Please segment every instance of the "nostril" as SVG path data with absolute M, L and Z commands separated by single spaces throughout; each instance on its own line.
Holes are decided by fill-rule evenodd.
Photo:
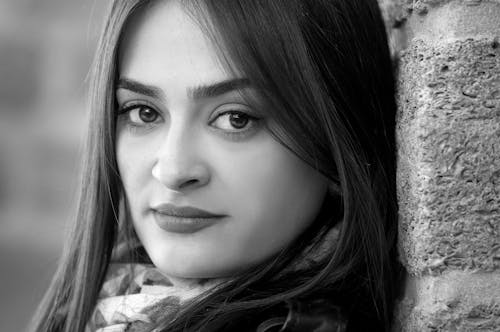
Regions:
M 210 176 L 209 169 L 204 165 L 192 165 L 187 163 L 174 162 L 164 159 L 157 161 L 151 171 L 152 176 L 160 183 L 172 190 L 188 190 L 197 188 L 206 184 L 210 181 Z
M 185 181 L 182 185 L 182 187 L 191 186 L 189 185 L 195 184 L 199 181 L 195 179 L 190 179 L 192 180 Z

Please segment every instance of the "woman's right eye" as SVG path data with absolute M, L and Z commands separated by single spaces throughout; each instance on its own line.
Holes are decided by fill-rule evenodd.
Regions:
M 127 122 L 134 126 L 138 126 L 139 127 L 143 126 L 147 126 L 159 121 L 161 117 L 158 111 L 151 107 L 143 104 L 133 105 L 124 107 L 120 109 L 119 114 L 123 116 L 127 116 Z

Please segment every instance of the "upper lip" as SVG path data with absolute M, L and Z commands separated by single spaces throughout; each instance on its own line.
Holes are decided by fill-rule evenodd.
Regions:
M 189 206 L 178 206 L 171 204 L 158 204 L 160 205 L 153 206 L 152 209 L 161 214 L 178 217 L 189 218 L 216 218 L 223 217 L 226 215 L 216 214 L 212 213 L 201 209 Z

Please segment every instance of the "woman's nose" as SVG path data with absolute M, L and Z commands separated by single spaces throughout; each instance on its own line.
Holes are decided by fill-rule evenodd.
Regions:
M 210 180 L 210 170 L 201 153 L 202 149 L 195 136 L 188 133 L 177 131 L 172 131 L 163 137 L 159 148 L 157 152 L 156 159 L 152 169 L 152 176 L 169 189 L 174 191 L 189 190 L 201 187 L 207 184 Z

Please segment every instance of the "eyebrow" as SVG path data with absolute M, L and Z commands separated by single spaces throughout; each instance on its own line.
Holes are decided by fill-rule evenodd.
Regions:
M 159 88 L 141 83 L 130 79 L 124 78 L 120 78 L 117 84 L 116 89 L 124 89 L 129 90 L 136 93 L 148 96 L 154 98 L 160 98 L 164 97 L 162 92 Z
M 235 90 L 239 90 L 250 87 L 250 81 L 245 78 L 239 78 L 235 79 L 231 79 L 219 82 L 214 84 L 208 85 L 203 85 L 188 89 L 188 94 L 194 99 L 198 99 L 209 98 L 219 96 Z
M 188 89 L 188 95 L 193 99 L 199 99 L 216 97 L 235 90 L 240 90 L 251 86 L 250 81 L 246 78 L 238 78 L 236 79 L 230 79 L 208 85 L 202 85 L 194 87 Z M 162 90 L 157 87 L 141 83 L 131 79 L 125 78 L 120 78 L 117 84 L 117 89 L 126 89 L 136 93 L 148 96 L 154 98 L 164 98 L 165 96 Z

